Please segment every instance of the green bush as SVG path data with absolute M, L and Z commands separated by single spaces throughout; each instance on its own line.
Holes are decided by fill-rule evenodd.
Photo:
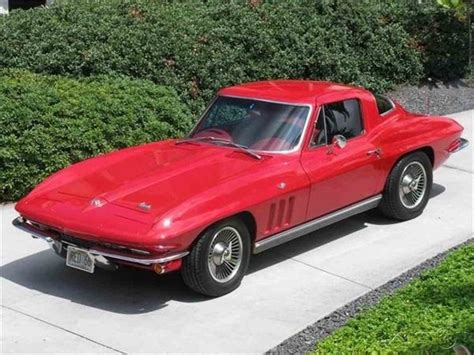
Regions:
M 412 46 L 419 51 L 423 66 L 424 77 L 437 79 L 445 81 L 466 76 L 469 72 L 468 63 L 468 29 L 466 16 L 453 10 L 446 9 L 436 4 L 436 1 L 420 4 L 410 0 L 405 0 L 379 6 L 381 12 L 387 22 L 398 23 L 409 33 L 412 40 Z
M 59 3 L 51 8 L 12 12 L 10 16 L 0 18 L 0 66 L 23 68 L 42 73 L 70 75 L 78 77 L 101 74 L 121 74 L 132 77 L 148 79 L 158 83 L 174 87 L 193 110 L 197 113 L 219 88 L 237 83 L 272 78 L 289 78 L 324 79 L 357 84 L 380 91 L 399 83 L 418 81 L 422 72 L 419 53 L 401 24 L 394 21 L 385 22 L 377 7 L 366 2 L 329 0 L 243 1 L 224 2 L 219 0 L 173 2 L 141 0 L 116 0 L 90 1 L 78 0 Z
M 70 164 L 114 149 L 181 135 L 188 130 L 191 122 L 190 115 L 173 90 L 152 83 L 148 81 L 101 77 L 76 80 L 54 76 L 39 75 L 20 70 L 0 70 L 0 125 L 2 132 L 0 136 L 0 201 L 14 200 L 20 197 L 49 174 Z
M 472 351 L 474 347 L 474 243 L 471 242 L 451 254 L 439 265 L 391 296 L 386 297 L 381 303 L 367 310 L 317 344 L 316 354 L 416 354 L 454 354 L 453 348 L 457 345 L 462 344 Z

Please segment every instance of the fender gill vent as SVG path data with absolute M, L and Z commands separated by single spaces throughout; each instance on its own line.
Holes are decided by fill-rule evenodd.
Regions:
M 265 232 L 268 233 L 274 231 L 291 224 L 295 201 L 295 197 L 293 195 L 287 199 L 282 199 L 277 202 L 272 203 L 270 206 L 267 227 Z

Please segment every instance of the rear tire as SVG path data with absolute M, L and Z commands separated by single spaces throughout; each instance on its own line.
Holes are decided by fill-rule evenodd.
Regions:
M 200 237 L 192 249 L 189 255 L 183 259 L 183 265 L 181 271 L 183 279 L 186 285 L 193 290 L 204 295 L 209 296 L 216 297 L 224 295 L 236 289 L 240 284 L 248 267 L 250 256 L 251 238 L 247 227 L 239 218 L 230 218 L 215 224 L 207 229 Z
M 387 217 L 403 221 L 415 218 L 422 213 L 427 204 L 431 190 L 433 177 L 431 161 L 424 152 L 418 151 L 404 157 L 397 162 L 387 180 L 381 203 L 379 207 L 383 214 Z

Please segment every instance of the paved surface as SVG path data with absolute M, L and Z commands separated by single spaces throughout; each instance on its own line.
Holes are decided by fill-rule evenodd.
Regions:
M 468 239 L 473 234 L 473 168 L 472 147 L 452 157 L 447 165 L 436 172 L 432 197 L 424 214 L 415 220 L 396 224 L 370 211 L 254 257 L 249 271 L 241 287 L 233 293 L 217 299 L 206 299 L 187 291 L 177 274 L 159 278 L 150 273 L 128 270 L 112 273 L 100 270 L 91 275 L 65 267 L 63 260 L 53 254 L 41 243 L 14 229 L 9 222 L 15 217 L 12 205 L 3 205 L 1 213 L 2 295 L 1 334 L 2 352 L 126 352 L 264 352 L 311 323 L 432 256 Z M 472 140 L 472 125 L 474 110 L 454 115 L 466 128 L 465 136 Z

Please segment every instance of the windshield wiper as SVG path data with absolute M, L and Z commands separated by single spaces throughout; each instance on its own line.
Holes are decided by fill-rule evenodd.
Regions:
M 177 145 L 181 144 L 190 143 L 197 141 L 204 141 L 208 140 L 213 141 L 218 139 L 218 138 L 211 136 L 203 136 L 203 137 L 185 138 L 180 139 L 175 141 L 176 146 Z
M 261 156 L 253 151 L 248 147 L 247 146 L 238 144 L 233 142 L 229 140 L 221 139 L 216 139 L 212 141 L 217 141 L 215 142 L 225 144 L 229 146 L 234 147 L 254 157 L 259 160 L 263 159 L 262 158 Z
M 175 144 L 182 144 L 190 142 L 201 141 L 209 141 L 233 147 L 238 149 L 245 153 L 246 153 L 259 160 L 263 159 L 260 155 L 252 151 L 249 147 L 235 143 L 229 140 L 218 138 L 211 136 L 207 136 L 205 137 L 186 138 L 176 141 Z

